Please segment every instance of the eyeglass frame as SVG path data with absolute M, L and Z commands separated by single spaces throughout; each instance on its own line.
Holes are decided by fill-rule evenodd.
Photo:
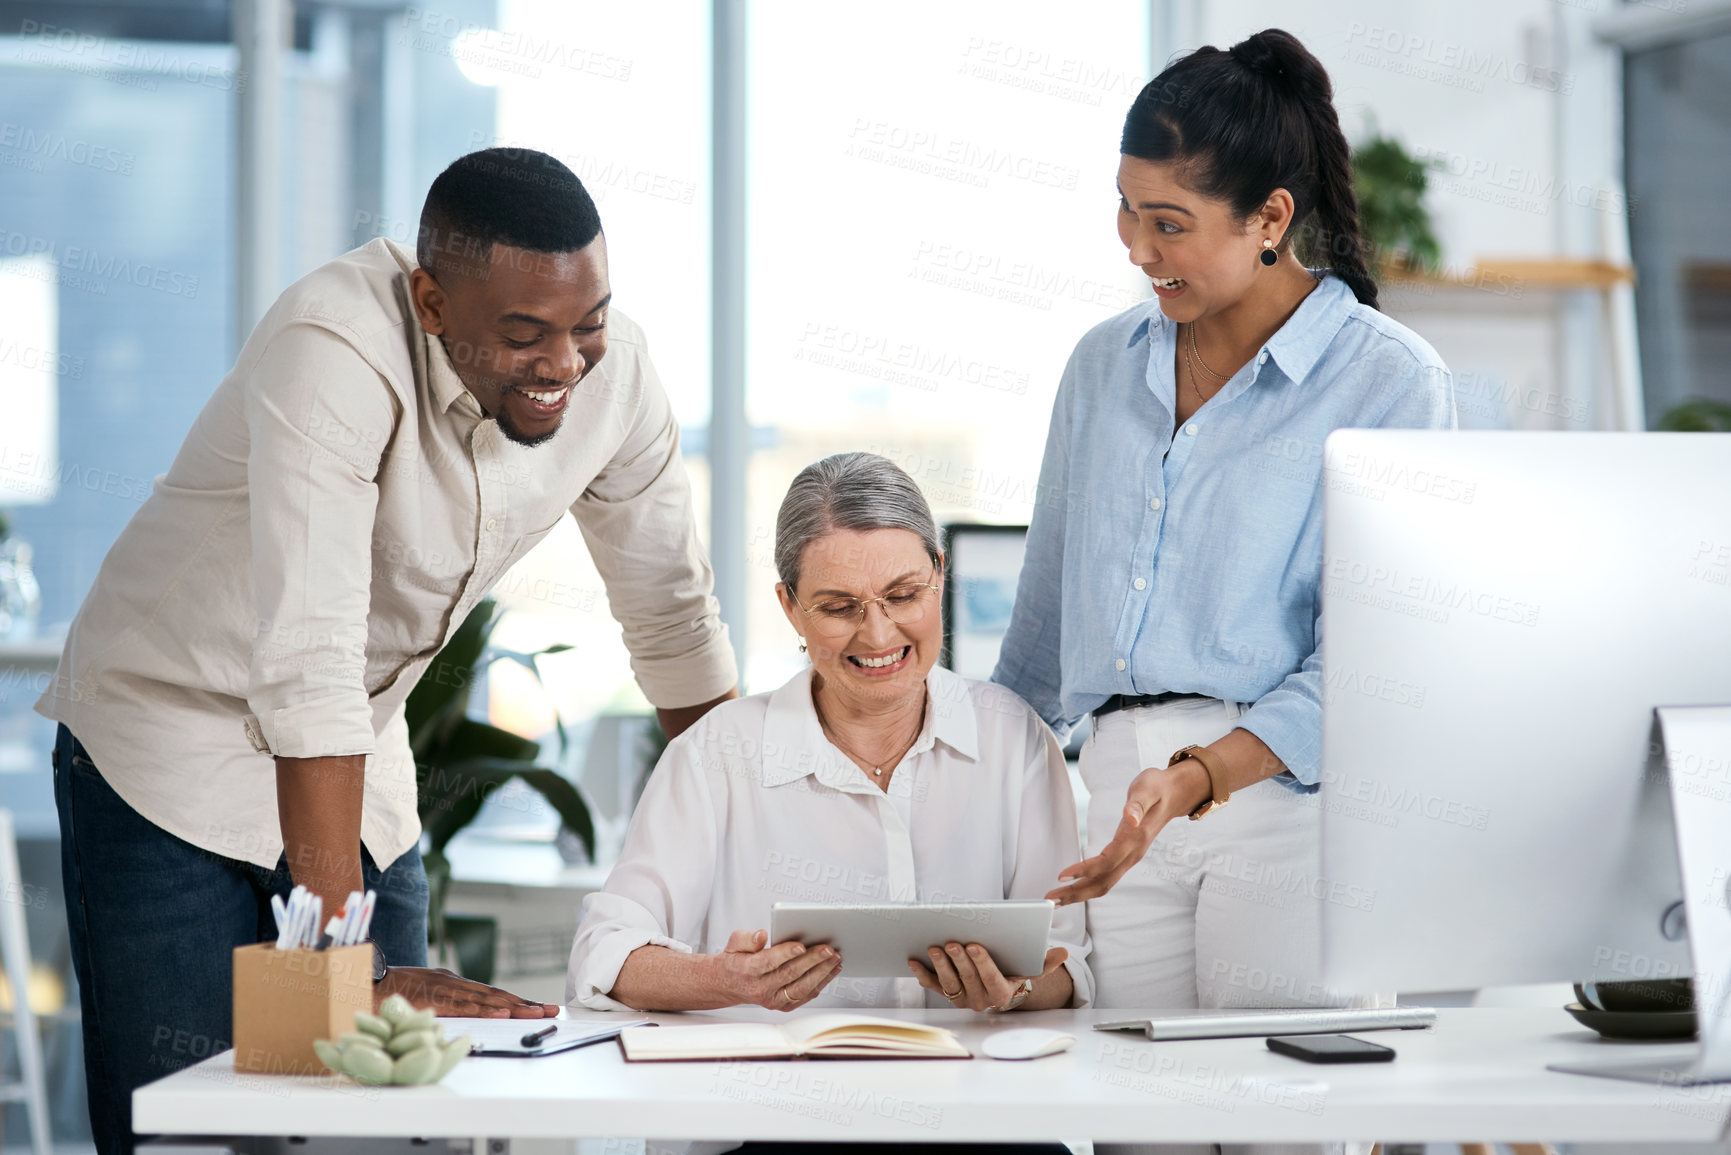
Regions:
M 865 624 L 867 617 L 867 607 L 872 604 L 878 604 L 886 619 L 896 625 L 909 624 L 896 621 L 889 613 L 885 600 L 896 591 L 912 588 L 923 588 L 932 590 L 942 600 L 942 586 L 928 582 L 904 582 L 897 585 L 879 597 L 863 599 L 846 595 L 846 599 L 855 602 L 858 607 L 858 618 L 852 622 L 852 629 L 856 631 Z M 791 586 L 783 583 L 789 597 L 797 608 L 810 620 L 817 611 L 804 606 Z

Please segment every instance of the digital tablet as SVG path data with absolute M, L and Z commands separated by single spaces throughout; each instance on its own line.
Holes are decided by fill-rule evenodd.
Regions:
M 1055 903 L 1043 899 L 955 903 L 842 905 L 777 903 L 771 907 L 770 942 L 800 941 L 808 946 L 830 944 L 841 953 L 843 973 L 853 977 L 910 977 L 906 962 L 911 958 L 930 968 L 928 949 L 951 941 L 982 944 L 1005 976 L 1037 976 L 1043 971 Z

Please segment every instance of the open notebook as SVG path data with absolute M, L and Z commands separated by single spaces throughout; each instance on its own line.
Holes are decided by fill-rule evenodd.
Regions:
M 663 1061 L 733 1059 L 838 1058 L 894 1059 L 967 1059 L 973 1057 L 950 1030 L 915 1023 L 854 1015 L 830 1013 L 800 1016 L 779 1024 L 733 1023 L 692 1026 L 633 1027 L 622 1031 L 618 1039 L 628 1061 Z

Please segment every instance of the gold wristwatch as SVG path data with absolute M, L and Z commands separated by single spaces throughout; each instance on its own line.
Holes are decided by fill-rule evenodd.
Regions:
M 1219 765 L 1218 756 L 1200 745 L 1191 744 L 1176 751 L 1169 758 L 1168 768 L 1185 759 L 1194 759 L 1202 765 L 1209 780 L 1211 795 L 1188 814 L 1190 820 L 1197 820 L 1226 803 L 1230 796 L 1224 786 L 1224 768 Z

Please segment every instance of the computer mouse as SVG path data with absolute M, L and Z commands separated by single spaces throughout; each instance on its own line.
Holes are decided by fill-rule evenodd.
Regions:
M 1055 1030 L 1034 1028 L 1020 1028 L 996 1032 L 983 1039 L 982 1050 L 989 1057 L 1001 1060 L 1026 1060 L 1061 1053 L 1072 1048 L 1076 1041 L 1073 1035 Z

